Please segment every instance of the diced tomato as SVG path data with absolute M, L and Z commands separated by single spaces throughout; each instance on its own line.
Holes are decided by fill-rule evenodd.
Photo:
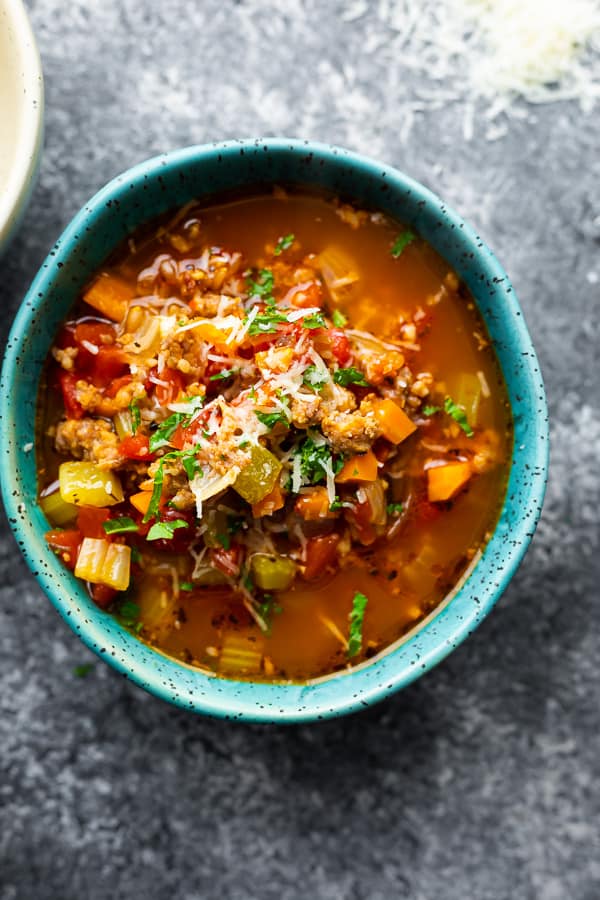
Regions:
M 120 443 L 118 449 L 119 454 L 131 460 L 146 461 L 154 459 L 154 454 L 151 454 L 149 448 L 149 440 L 148 435 L 140 434 L 126 436 Z
M 196 441 L 197 437 L 205 427 L 207 419 L 210 415 L 210 410 L 200 412 L 187 427 L 178 426 L 171 436 L 169 440 L 171 444 L 175 449 L 180 450 L 187 444 L 192 444 Z
M 351 508 L 346 508 L 344 513 L 347 520 L 352 525 L 357 538 L 360 543 L 366 546 L 371 545 L 376 540 L 377 534 L 371 521 L 372 511 L 370 503 L 367 499 L 365 502 L 353 501 Z
M 76 324 L 73 334 L 75 341 L 79 346 L 85 343 L 100 347 L 115 343 L 115 327 L 112 323 L 97 321 L 84 321 Z
M 77 398 L 76 384 L 79 379 L 77 375 L 72 372 L 61 370 L 58 375 L 59 382 L 63 398 L 63 402 L 67 416 L 70 418 L 78 419 L 82 418 L 84 414 L 84 410 Z
M 77 518 L 77 527 L 84 537 L 93 538 L 109 539 L 101 524 L 110 518 L 110 513 L 108 509 L 102 508 L 96 508 L 88 506 L 82 506 L 79 510 Z
M 314 580 L 324 573 L 327 568 L 335 564 L 337 557 L 337 548 L 341 537 L 335 533 L 333 534 L 315 537 L 308 540 L 304 552 L 304 559 L 305 565 L 303 575 L 306 580 Z
M 432 522 L 438 519 L 443 513 L 443 507 L 438 504 L 430 502 L 426 497 L 424 497 L 416 503 L 415 516 L 420 522 Z
M 123 387 L 132 382 L 133 378 L 129 373 L 113 380 L 112 379 L 104 392 L 105 395 L 112 398 L 116 396 L 119 390 Z
M 210 550 L 211 563 L 228 577 L 238 577 L 240 570 L 242 550 L 241 545 L 234 544 L 229 549 L 221 548 L 215 548 Z
M 118 592 L 114 588 L 101 584 L 90 584 L 90 593 L 95 604 L 100 608 L 105 610 L 110 607 Z
M 190 542 L 194 536 L 194 529 L 195 517 L 192 510 L 188 510 L 182 511 L 168 507 L 161 510 L 159 519 L 156 521 L 169 522 L 178 520 L 186 522 L 186 527 L 180 527 L 175 530 L 172 538 L 162 538 L 152 541 L 151 545 L 154 549 L 176 553 L 184 553 L 188 549 Z
M 95 385 L 99 387 L 110 386 L 109 383 L 126 375 L 130 381 L 132 377 L 127 375 L 129 365 L 127 357 L 125 353 L 120 347 L 101 346 L 94 357 L 90 369 L 90 374 Z
M 163 406 L 175 401 L 179 395 L 184 389 L 185 383 L 182 375 L 176 370 L 165 368 L 159 375 L 156 370 L 152 371 L 151 375 L 163 384 L 157 384 L 151 380 L 150 385 L 154 390 L 157 400 Z
M 348 337 L 343 330 L 334 328 L 327 331 L 327 335 L 331 346 L 331 350 L 340 367 L 347 367 L 352 360 L 352 354 Z
M 290 304 L 294 307 L 301 308 L 321 307 L 323 302 L 323 297 L 321 285 L 317 282 L 305 282 L 295 286 L 288 291 L 284 299 L 284 305 Z
M 67 530 L 62 530 L 58 529 L 49 531 L 44 535 L 49 546 L 61 559 L 66 566 L 71 569 L 75 568 L 81 542 L 83 537 L 80 531 L 75 529 Z

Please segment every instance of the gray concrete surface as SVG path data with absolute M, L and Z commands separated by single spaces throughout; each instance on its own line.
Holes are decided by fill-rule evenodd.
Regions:
M 47 95 L 47 134 L 41 177 L 21 230 L 3 263 L 0 284 L 2 335 L 51 243 L 85 199 L 115 173 L 158 151 L 205 140 L 276 133 L 331 141 L 386 159 L 434 188 L 477 226 L 510 270 L 546 374 L 552 420 L 553 470 L 543 519 L 533 546 L 501 604 L 476 634 L 435 671 L 390 701 L 350 719 L 296 728 L 247 727 L 191 717 L 148 697 L 91 656 L 57 616 L 28 573 L 4 522 L 0 542 L 0 897 L 4 900 L 119 900 L 129 898 L 188 900 L 510 900 L 596 900 L 600 895 L 600 770 L 598 682 L 600 380 L 598 376 L 600 273 L 600 114 L 583 115 L 574 103 L 558 103 L 506 120 L 506 135 L 491 142 L 478 112 L 471 141 L 464 141 L 465 94 L 438 101 L 449 89 L 404 63 L 387 3 L 203 0 L 113 0 L 31 0 L 30 9 L 44 61 Z M 75 677 L 73 668 L 90 660 L 95 667 L 85 679 Z

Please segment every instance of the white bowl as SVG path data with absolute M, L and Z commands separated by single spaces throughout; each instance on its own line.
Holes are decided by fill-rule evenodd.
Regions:
M 4 248 L 14 232 L 28 201 L 34 183 L 41 151 L 43 131 L 43 77 L 39 54 L 22 0 L 0 0 L 0 216 L 0 251 Z

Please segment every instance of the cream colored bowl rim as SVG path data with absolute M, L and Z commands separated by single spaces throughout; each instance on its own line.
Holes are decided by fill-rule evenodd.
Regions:
M 24 5 L 20 0 L 0 0 L 0 27 L 11 31 L 16 51 L 16 66 L 4 73 L 3 77 L 11 76 L 20 82 L 22 105 L 19 111 L 19 125 L 13 157 L 0 190 L 0 247 L 8 239 L 28 199 L 37 165 L 42 138 L 43 108 L 43 77 L 39 53 Z

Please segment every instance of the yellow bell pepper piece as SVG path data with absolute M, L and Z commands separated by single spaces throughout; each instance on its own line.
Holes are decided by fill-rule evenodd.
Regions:
M 96 507 L 112 506 L 122 501 L 124 496 L 121 484 L 117 476 L 113 473 L 101 468 L 94 463 L 82 461 L 83 462 L 66 462 L 61 464 L 59 468 L 59 484 L 60 496 L 65 503 L 72 503 L 78 506 L 86 505 Z

